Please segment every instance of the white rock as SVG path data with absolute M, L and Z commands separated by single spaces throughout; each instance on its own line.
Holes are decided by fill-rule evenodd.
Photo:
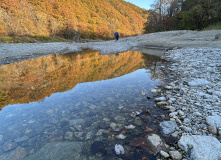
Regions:
M 115 153 L 118 155 L 126 153 L 125 152 L 125 151 L 122 145 L 118 144 L 116 144 L 115 147 Z
M 211 125 L 212 126 L 216 126 L 217 128 L 221 128 L 221 116 L 217 115 L 213 116 L 210 116 L 206 117 L 206 120 L 207 124 Z
M 161 91 L 160 89 L 151 89 L 151 93 L 154 94 L 155 94 Z
M 158 97 L 160 98 L 155 98 L 155 101 L 166 101 L 166 98 L 164 97 Z
M 183 129 L 185 132 L 191 132 L 193 130 L 189 127 L 184 126 Z
M 131 124 L 127 126 L 124 127 L 127 129 L 134 129 L 135 127 L 135 126 Z
M 214 137 L 209 136 L 193 135 L 183 135 L 179 141 L 178 144 L 179 148 L 180 148 L 185 151 L 185 152 L 190 153 L 190 158 L 194 160 L 219 160 L 221 157 L 221 143 Z
M 210 82 L 205 79 L 195 79 L 189 82 L 188 83 L 189 86 L 201 86 L 210 84 Z
M 184 116 L 185 115 L 183 111 L 179 110 L 178 113 L 180 116 Z
M 173 89 L 172 86 L 165 86 L 165 89 L 169 90 Z
M 174 132 L 176 127 L 177 127 L 177 126 L 176 122 L 172 121 L 164 121 L 160 123 L 160 127 L 162 128 L 164 134 L 170 134 Z
M 159 135 L 153 134 L 151 134 L 147 136 L 147 141 L 150 146 L 151 149 L 155 155 L 160 151 L 159 148 L 159 147 L 163 149 L 166 149 L 166 147 L 162 140 L 161 139 Z
M 167 105 L 167 102 L 165 101 L 160 101 L 162 102 L 158 102 L 157 105 L 162 107 L 163 106 Z
M 120 134 L 116 136 L 118 139 L 124 139 L 128 136 L 122 135 L 124 134 Z
M 175 117 L 176 116 L 178 112 L 173 112 L 168 115 L 171 117 Z
M 169 151 L 169 153 L 171 156 L 173 160 L 181 160 L 182 159 L 182 155 L 177 151 Z
M 165 158 L 167 158 L 171 156 L 166 152 L 162 150 L 160 151 L 160 155 L 164 157 Z
M 221 91 L 214 91 L 212 94 L 217 96 L 220 97 L 221 97 Z

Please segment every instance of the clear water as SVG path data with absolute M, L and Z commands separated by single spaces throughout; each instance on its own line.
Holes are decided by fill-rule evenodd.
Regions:
M 133 145 L 134 139 L 144 137 L 148 134 L 154 132 L 158 132 L 158 122 L 162 120 L 160 115 L 164 113 L 160 108 L 154 107 L 154 99 L 147 99 L 147 96 L 151 96 L 150 89 L 160 84 L 163 75 L 157 67 L 156 63 L 161 63 L 161 58 L 144 54 L 134 51 L 130 51 L 116 55 L 99 55 L 98 52 L 87 50 L 80 53 L 72 53 L 57 55 L 52 55 L 1 66 L 0 69 L 0 106 L 2 109 L 0 112 L 0 159 L 13 160 L 41 160 L 106 159 L 141 159 L 144 157 L 155 160 L 155 156 L 147 148 Z M 114 148 L 115 144 L 121 144 L 124 148 L 126 152 L 122 155 L 116 155 Z M 124 127 L 130 125 L 134 125 L 135 129 L 128 129 Z M 136 116 L 135 111 L 141 113 Z M 125 136 L 121 139 L 118 135 Z M 152 129 L 147 131 L 147 127 Z

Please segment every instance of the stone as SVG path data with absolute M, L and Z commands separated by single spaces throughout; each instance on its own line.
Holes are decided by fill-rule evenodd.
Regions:
M 188 83 L 189 86 L 201 86 L 210 84 L 210 82 L 205 79 L 195 79 L 189 82 Z
M 111 129 L 115 131 L 117 126 L 115 123 L 111 123 L 110 125 Z
M 206 117 L 206 121 L 208 125 L 215 126 L 218 128 L 221 128 L 221 116 L 217 115 L 213 116 L 210 116 Z
M 17 148 L 13 150 L 6 154 L 1 155 L 0 158 L 2 160 L 23 160 L 23 158 L 27 155 L 26 150 L 22 147 L 18 146 Z
M 29 138 L 26 136 L 22 136 L 24 137 L 20 137 L 14 140 L 16 143 L 28 140 Z
M 162 150 L 160 151 L 160 155 L 164 157 L 165 158 L 167 158 L 171 156 L 166 152 Z
M 155 101 L 166 101 L 166 98 L 164 97 L 158 97 L 160 98 L 155 98 Z
M 214 91 L 212 94 L 217 96 L 220 97 L 221 97 L 221 91 Z
M 78 125 L 84 123 L 85 123 L 84 119 L 74 119 L 70 121 L 70 126 L 73 126 Z
M 140 118 L 136 118 L 134 121 L 134 124 L 137 126 L 142 126 L 143 124 L 142 120 Z
M 68 140 L 73 140 L 73 132 L 68 132 L 70 131 L 66 132 L 64 138 Z
M 125 121 L 125 118 L 121 116 L 118 115 L 113 118 L 117 121 Z
M 33 154 L 23 159 L 26 160 L 56 160 L 63 160 L 68 159 L 75 160 L 84 159 L 88 159 L 83 155 L 81 155 L 83 144 L 82 142 L 77 142 L 73 141 L 69 142 L 66 141 L 62 142 L 55 142 L 49 143 L 43 146 L 40 150 Z
M 127 129 L 135 129 L 135 126 L 131 124 L 127 126 L 124 127 Z
M 172 121 L 164 121 L 160 123 L 160 127 L 162 128 L 164 134 L 170 134 L 174 132 L 176 127 L 177 127 L 177 126 L 176 122 Z
M 154 94 L 156 94 L 162 90 L 160 89 L 151 89 L 151 93 Z
M 116 138 L 121 139 L 126 139 L 124 138 L 128 137 L 122 134 L 120 134 L 116 136 Z
M 115 147 L 115 153 L 118 155 L 126 153 L 125 152 L 125 151 L 122 145 L 118 144 L 116 144 Z
M 179 110 L 178 109 L 178 113 L 180 116 L 184 116 L 185 115 L 183 111 Z
M 162 102 L 159 102 L 158 101 L 157 106 L 162 107 L 168 104 L 167 103 L 166 101 L 160 101 Z
M 209 132 L 210 132 L 215 135 L 219 134 L 218 133 L 217 127 L 213 125 L 210 125 L 208 128 Z
M 173 112 L 168 115 L 172 118 L 176 116 L 178 112 Z
M 169 151 L 169 153 L 173 160 L 181 160 L 182 159 L 182 155 L 177 151 Z
M 183 131 L 187 132 L 191 132 L 193 130 L 189 127 L 184 126 L 183 129 Z
M 3 146 L 3 150 L 6 152 L 7 151 L 9 151 L 16 148 L 17 147 L 17 143 L 13 142 L 5 142 Z
M 171 134 L 171 136 L 176 137 L 177 137 L 179 133 L 180 132 L 176 131 L 175 132 Z
M 165 145 L 161 139 L 159 135 L 153 134 L 148 134 L 146 138 L 149 145 L 150 145 L 151 149 L 155 155 L 162 150 L 166 150 L 166 146 Z
M 193 135 L 183 135 L 179 141 L 178 142 L 178 146 L 187 153 L 188 153 L 191 159 L 198 160 L 217 160 L 221 158 L 221 144 L 216 138 L 211 136 Z
M 171 86 L 165 86 L 165 89 L 170 90 L 174 88 Z

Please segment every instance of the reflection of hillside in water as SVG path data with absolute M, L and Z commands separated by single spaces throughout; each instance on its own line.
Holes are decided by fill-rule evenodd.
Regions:
M 136 51 L 128 51 L 128 52 L 119 54 L 118 56 L 114 55 L 100 55 L 95 51 L 88 50 L 81 53 L 73 53 L 57 55 L 51 55 L 47 56 L 6 65 L 0 67 L 0 108 L 1 108 L 9 104 L 25 103 L 42 100 L 47 96 L 49 96 L 53 93 L 59 92 L 63 92 L 69 90 L 73 88 L 79 83 L 103 80 L 110 79 L 130 73 L 138 69 L 145 68 L 150 68 L 155 62 L 160 60 L 158 57 L 146 55 Z M 156 74 L 153 74 L 154 78 L 158 78 Z

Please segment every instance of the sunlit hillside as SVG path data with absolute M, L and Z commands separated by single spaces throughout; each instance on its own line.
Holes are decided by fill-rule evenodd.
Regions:
M 89 38 L 96 39 L 100 38 L 105 39 L 112 38 L 115 31 L 118 31 L 122 36 L 126 36 L 140 34 L 143 32 L 143 24 L 145 23 L 147 15 L 147 11 L 122 0 L 1 0 L 0 7 L 0 36 L 13 35 L 17 35 L 24 36 L 22 35 L 53 36 L 58 35 L 67 37 L 73 34 L 73 30 L 80 32 L 81 38 Z

